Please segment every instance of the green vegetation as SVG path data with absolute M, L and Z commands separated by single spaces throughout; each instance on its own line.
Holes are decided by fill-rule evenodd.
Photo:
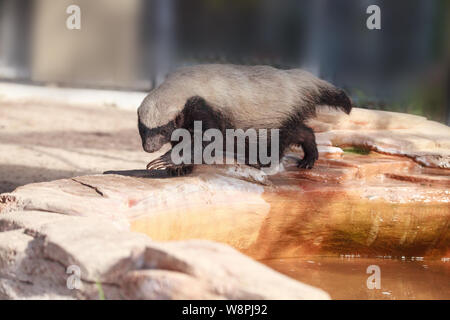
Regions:
M 101 282 L 97 281 L 96 284 L 98 290 L 99 296 L 99 300 L 106 300 L 105 297 Z
M 371 151 L 371 150 L 365 147 L 354 146 L 354 147 L 343 148 L 344 153 L 349 153 L 363 155 L 368 155 Z

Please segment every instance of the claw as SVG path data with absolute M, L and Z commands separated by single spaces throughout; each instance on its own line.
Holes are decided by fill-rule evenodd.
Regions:
M 146 166 L 147 170 L 165 170 L 169 176 L 182 176 L 191 172 L 194 167 L 191 165 L 187 165 L 183 164 L 179 165 L 175 165 L 172 161 L 170 157 L 172 151 L 170 151 L 165 154 L 153 160 Z
M 298 168 L 311 169 L 312 169 L 314 165 L 315 159 L 309 159 L 305 158 L 301 160 L 300 159 L 297 165 Z
M 146 168 L 148 169 L 146 170 L 154 170 L 166 167 L 167 166 L 172 165 L 166 161 L 167 160 L 160 158 L 158 158 L 154 160 L 147 164 Z
M 172 166 L 174 165 L 171 160 L 170 155 L 171 157 L 171 151 L 169 150 L 170 151 L 161 156 L 153 160 L 149 163 L 147 165 L 147 170 L 153 170 L 164 169 L 167 167 Z

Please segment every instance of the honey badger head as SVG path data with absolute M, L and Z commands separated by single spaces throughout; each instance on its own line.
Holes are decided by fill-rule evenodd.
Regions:
M 141 117 L 138 115 L 139 119 L 138 123 L 138 127 L 142 142 L 143 149 L 147 152 L 155 152 L 162 148 L 162 146 L 170 141 L 171 134 L 176 127 L 175 125 L 175 121 L 171 121 L 165 125 L 159 126 L 155 128 L 149 128 L 141 121 Z
M 181 84 L 179 80 L 171 81 L 172 76 L 169 75 L 168 79 L 158 87 L 150 92 L 143 101 L 141 105 L 138 109 L 138 126 L 143 148 L 147 152 L 156 152 L 165 144 L 169 142 L 173 131 L 181 125 L 179 115 L 189 97 L 189 93 L 179 90 Z
M 170 92 L 172 90 L 164 90 L 165 86 L 169 89 L 175 89 L 176 86 L 167 85 L 163 83 L 161 86 L 151 92 L 144 100 L 138 110 L 138 127 L 142 142 L 143 149 L 147 152 L 156 152 L 165 144 L 169 142 L 173 131 L 181 126 L 180 112 L 187 98 L 178 94 Z
M 183 108 L 164 108 L 167 110 L 175 111 L 172 116 L 168 117 L 167 114 L 161 115 L 157 108 L 148 106 L 156 101 L 152 99 L 143 103 L 138 110 L 138 127 L 142 142 L 143 149 L 147 152 L 156 152 L 165 144 L 170 142 L 173 131 L 179 128 L 192 129 L 194 121 L 200 121 L 214 128 L 219 128 L 224 129 L 233 127 L 233 125 L 225 119 L 219 116 L 220 111 L 213 110 L 203 98 L 198 96 L 191 96 L 185 100 L 185 104 L 180 104 Z M 169 106 L 175 106 L 180 105 L 171 99 L 163 101 Z

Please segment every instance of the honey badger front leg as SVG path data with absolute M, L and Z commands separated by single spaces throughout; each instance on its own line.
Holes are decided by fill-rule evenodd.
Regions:
M 225 117 L 211 108 L 203 98 L 195 96 L 188 99 L 183 110 L 177 117 L 175 121 L 176 127 L 189 131 L 191 138 L 191 162 L 194 158 L 194 150 L 193 146 L 195 145 L 194 138 L 195 122 L 197 121 L 201 122 L 202 129 L 201 136 L 203 137 L 204 132 L 209 129 L 218 129 L 223 133 L 226 128 L 230 126 Z M 174 176 L 180 176 L 192 172 L 194 164 L 185 164 L 183 163 L 178 165 L 173 163 L 171 156 L 172 149 L 160 157 L 150 162 L 147 166 L 147 170 L 166 170 L 169 175 Z M 202 145 L 201 151 L 210 143 L 206 141 L 199 141 Z M 177 142 L 172 142 L 172 148 L 179 143 Z
M 172 149 L 163 155 L 155 159 L 146 165 L 147 170 L 165 170 L 169 176 L 182 176 L 191 173 L 193 169 L 193 165 L 181 164 L 174 164 L 171 158 Z

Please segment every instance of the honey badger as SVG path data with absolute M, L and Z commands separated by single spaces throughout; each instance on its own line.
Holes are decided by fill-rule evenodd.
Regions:
M 320 105 L 326 105 L 338 108 L 349 114 L 352 108 L 351 101 L 344 91 L 323 80 L 301 69 L 281 70 L 268 66 L 249 66 L 210 64 L 182 68 L 170 74 L 162 84 L 148 94 L 138 109 L 138 126 L 143 148 L 147 152 L 156 152 L 166 143 L 171 142 L 173 146 L 178 144 L 171 141 L 171 133 L 178 128 L 183 128 L 192 132 L 194 121 L 202 121 L 202 131 L 213 128 L 223 132 L 227 129 L 279 129 L 279 160 L 287 149 L 290 145 L 300 145 L 304 152 L 304 158 L 298 161 L 298 168 L 312 168 L 318 157 L 318 153 L 313 130 L 305 124 L 305 120 L 314 116 L 316 107 Z M 170 175 L 180 175 L 190 172 L 192 165 L 175 165 L 170 159 L 170 151 L 148 164 L 147 169 L 165 169 Z

